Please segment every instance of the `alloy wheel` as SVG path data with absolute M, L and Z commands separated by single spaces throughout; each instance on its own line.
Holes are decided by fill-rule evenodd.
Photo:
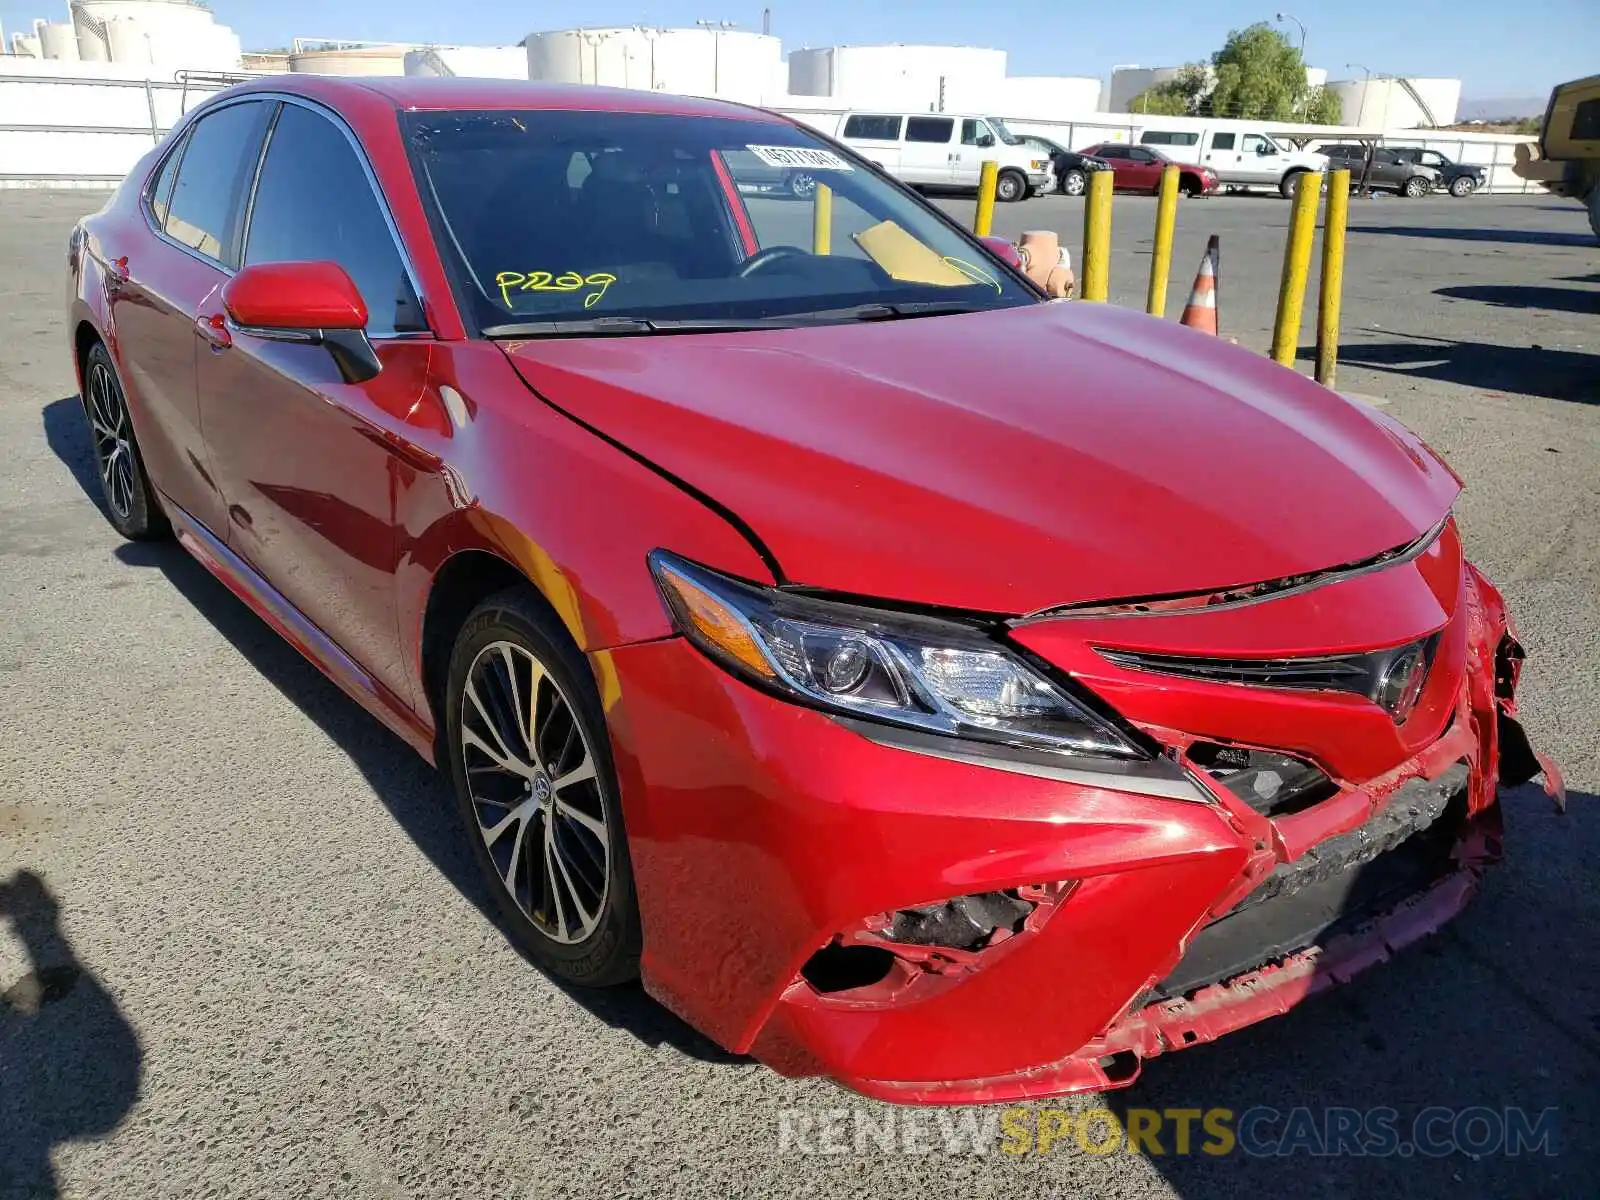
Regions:
M 806 172 L 798 172 L 790 177 L 789 184 L 790 192 L 794 197 L 802 199 L 808 198 L 816 192 L 817 180 L 814 176 Z
M 610 886 L 612 846 L 594 750 L 570 698 L 543 664 L 523 645 L 498 640 L 481 649 L 468 670 L 461 705 L 461 745 L 470 800 L 479 833 L 505 891 L 539 932 L 556 943 L 575 944 L 586 941 L 600 924 Z
M 96 362 L 90 370 L 87 391 L 87 408 L 93 436 L 97 467 L 104 486 L 107 499 L 115 515 L 123 520 L 131 519 L 134 502 L 134 473 L 131 434 L 126 405 L 108 367 Z
M 1085 176 L 1081 172 L 1075 171 L 1069 171 L 1064 175 L 1062 189 L 1064 195 L 1073 196 L 1078 196 L 1083 194 L 1086 188 Z

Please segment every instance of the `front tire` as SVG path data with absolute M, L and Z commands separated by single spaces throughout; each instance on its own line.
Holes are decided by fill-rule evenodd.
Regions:
M 996 197 L 1000 202 L 1009 203 L 1020 201 L 1026 197 L 1028 190 L 1028 180 L 1019 172 L 1012 169 L 999 173 L 996 185 Z
M 1476 187 L 1476 181 L 1466 176 L 1459 176 L 1449 184 L 1449 194 L 1455 198 L 1463 198 L 1472 194 Z
M 1087 188 L 1087 178 L 1085 173 L 1078 169 L 1069 169 L 1062 174 L 1060 185 L 1060 189 L 1063 194 L 1069 196 L 1082 196 Z
M 817 187 L 817 181 L 814 175 L 802 171 L 791 174 L 788 179 L 788 190 L 792 196 L 798 199 L 807 199 L 814 195 Z
M 474 856 L 514 942 L 549 972 L 576 985 L 599 987 L 622 983 L 637 977 L 641 932 L 618 789 L 600 697 L 586 663 L 530 586 L 503 590 L 477 606 L 458 635 L 450 662 L 444 717 L 449 764 L 458 806 Z
M 90 428 L 96 467 L 108 518 L 119 533 L 131 540 L 156 540 L 170 535 L 170 528 L 146 472 L 132 426 L 126 396 L 110 354 L 103 343 L 96 342 L 86 357 L 83 370 L 84 387 L 83 404 Z
M 1293 199 L 1297 192 L 1301 181 L 1306 172 L 1302 171 L 1294 171 L 1285 175 L 1280 184 L 1280 194 L 1286 199 Z

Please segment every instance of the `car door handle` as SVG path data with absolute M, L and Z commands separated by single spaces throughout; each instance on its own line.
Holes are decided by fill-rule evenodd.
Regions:
M 215 352 L 230 348 L 234 342 L 226 324 L 226 320 L 223 313 L 197 316 L 195 323 L 196 333 L 209 343 Z

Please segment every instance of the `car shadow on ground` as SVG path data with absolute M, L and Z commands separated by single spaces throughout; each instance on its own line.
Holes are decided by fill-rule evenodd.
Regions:
M 1476 301 L 1502 307 L 1559 311 L 1600 316 L 1600 291 L 1539 285 L 1457 285 L 1436 289 L 1434 294 L 1450 299 Z
M 1586 231 L 1578 232 L 1441 226 L 1380 226 L 1351 224 L 1346 231 L 1351 234 L 1367 234 L 1434 239 L 1545 245 L 1563 247 L 1594 247 L 1596 240 L 1594 235 Z M 1581 209 L 1573 209 L 1575 213 L 1581 218 Z
M 79 960 L 61 925 L 61 905 L 41 875 L 22 869 L 8 878 L 0 877 L 0 927 L 8 927 L 25 953 L 29 970 L 19 980 L 0 980 L 0 1185 L 0 1196 L 48 1200 L 60 1194 L 49 1151 L 68 1141 L 106 1136 L 119 1125 L 138 1100 L 143 1052 L 136 1033 L 105 986 Z
M 1406 335 L 1407 341 L 1359 341 L 1346 342 L 1339 347 L 1339 364 L 1364 367 L 1403 376 L 1413 376 L 1463 385 L 1475 391 L 1502 391 L 1583 404 L 1600 404 L 1600 355 L 1534 346 L 1520 347 Z M 1297 356 L 1303 361 L 1315 361 L 1315 347 L 1301 347 Z
M 473 859 L 445 781 L 404 744 L 339 689 L 175 542 L 123 542 L 114 553 L 126 565 L 157 568 L 197 611 L 262 675 L 328 735 L 357 767 L 397 823 L 446 879 L 504 934 L 506 929 Z M 650 1045 L 667 1045 L 701 1060 L 732 1063 L 746 1061 L 721 1049 L 646 995 L 637 983 L 604 990 L 575 989 L 552 977 L 552 981 L 599 1018 Z M 48 445 L 95 504 L 103 509 L 101 489 L 79 399 L 75 395 L 47 404 L 42 413 Z
M 1465 1196 L 1593 1196 L 1593 1164 L 1600 1160 L 1600 1119 L 1592 1100 L 1600 1091 L 1600 957 L 1587 930 L 1600 914 L 1589 866 L 1600 848 L 1595 795 L 1573 793 L 1563 816 L 1536 785 L 1506 791 L 1506 859 L 1488 872 L 1480 895 L 1450 925 L 1341 987 L 1307 1000 L 1286 1014 L 1204 1045 L 1149 1060 L 1133 1087 L 1104 1097 L 1123 1127 L 1157 1128 L 1161 1154 L 1146 1155 L 1177 1197 L 1289 1195 L 1457 1200 Z M 1202 1116 L 1222 1108 L 1238 1140 L 1231 1149 L 1205 1133 Z M 1357 1114 L 1367 1154 L 1339 1142 L 1338 1109 Z M 1194 1111 L 1188 1153 L 1180 1152 L 1173 1112 Z M 1505 1148 L 1520 1121 L 1531 1134 L 1514 1154 Z M 1386 1124 L 1395 1136 L 1389 1147 L 1377 1140 Z

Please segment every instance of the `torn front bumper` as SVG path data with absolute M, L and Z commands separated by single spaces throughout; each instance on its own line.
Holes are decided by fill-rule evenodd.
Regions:
M 1021 768 L 895 744 L 745 687 L 676 639 L 595 654 L 613 740 L 645 937 L 642 965 L 646 989 L 721 1044 L 791 1074 L 827 1074 L 862 1092 L 899 1102 L 964 1103 L 1047 1096 L 1130 1083 L 1141 1061 L 1275 1015 L 1435 929 L 1462 908 L 1499 850 L 1497 782 L 1521 782 L 1540 767 L 1515 721 L 1514 690 L 1520 655 L 1496 592 L 1462 560 L 1452 530 L 1442 546 L 1413 562 L 1257 606 L 1242 624 L 1234 612 L 1045 625 L 1017 633 L 1025 646 L 1091 687 L 1167 748 L 1180 782 Z M 1306 605 L 1344 614 L 1317 633 L 1321 653 L 1438 633 L 1438 652 L 1423 696 L 1403 723 L 1355 697 L 1262 695 L 1265 689 L 1139 676 L 1094 653 L 1106 641 L 1183 651 L 1305 652 Z M 1251 807 L 1199 762 L 1201 746 L 1233 734 L 1236 744 L 1288 750 L 1325 771 L 1328 787 L 1304 807 Z M 977 946 L 903 941 L 908 910 L 937 925 L 932 905 L 973 896 L 964 918 L 1008 908 L 1024 914 Z

